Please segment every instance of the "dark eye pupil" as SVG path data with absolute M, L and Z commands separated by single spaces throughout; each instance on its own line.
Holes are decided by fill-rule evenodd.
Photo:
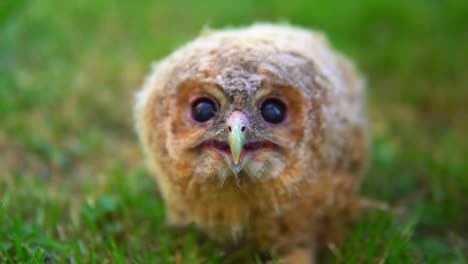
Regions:
M 276 124 L 280 123 L 285 119 L 286 115 L 286 107 L 284 103 L 277 99 L 268 99 L 263 102 L 260 109 L 260 112 L 264 120 L 271 123 Z
M 192 106 L 192 118 L 197 121 L 200 122 L 205 122 L 212 118 L 215 115 L 216 111 L 215 103 L 210 99 L 206 98 L 202 98 L 195 101 Z

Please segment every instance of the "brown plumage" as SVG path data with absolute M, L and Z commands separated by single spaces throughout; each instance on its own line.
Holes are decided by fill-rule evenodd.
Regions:
M 362 79 L 349 61 L 331 48 L 322 34 L 304 29 L 283 25 L 258 24 L 247 28 L 208 32 L 182 47 L 156 65 L 138 95 L 135 109 L 136 125 L 150 171 L 156 180 L 166 204 L 168 223 L 176 225 L 194 224 L 218 241 L 248 243 L 260 250 L 274 249 L 291 262 L 312 260 L 314 247 L 324 247 L 339 239 L 342 228 L 355 212 L 360 175 L 367 159 L 366 116 L 364 106 L 364 87 Z

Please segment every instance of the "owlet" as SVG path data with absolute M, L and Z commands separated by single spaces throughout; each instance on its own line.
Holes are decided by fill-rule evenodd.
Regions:
M 368 142 L 363 80 L 350 61 L 332 49 L 322 33 L 285 25 L 256 24 L 246 28 L 206 32 L 156 64 L 138 94 L 135 109 L 136 128 L 143 147 L 149 171 L 156 181 L 166 205 L 167 223 L 174 225 L 193 224 L 214 239 L 224 243 L 242 243 L 250 245 L 260 251 L 275 250 L 283 263 L 307 263 L 314 260 L 314 252 L 339 240 L 343 229 L 355 213 L 358 199 L 357 191 L 362 171 L 368 157 Z

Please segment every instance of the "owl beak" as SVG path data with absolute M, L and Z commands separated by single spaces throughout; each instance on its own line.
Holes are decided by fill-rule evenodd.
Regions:
M 227 124 L 229 133 L 228 136 L 228 141 L 230 148 L 232 156 L 232 163 L 231 167 L 236 171 L 241 169 L 240 160 L 246 136 L 245 135 L 247 131 L 248 125 L 248 120 L 244 113 L 238 111 L 234 111 L 228 119 Z

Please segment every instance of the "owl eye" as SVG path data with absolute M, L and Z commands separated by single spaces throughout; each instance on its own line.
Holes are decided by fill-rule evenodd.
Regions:
M 215 115 L 216 111 L 216 105 L 214 101 L 212 99 L 203 97 L 196 100 L 192 105 L 192 117 L 195 121 L 200 122 L 205 122 L 211 119 Z
M 286 105 L 280 100 L 276 98 L 270 98 L 265 100 L 264 100 L 260 108 L 260 112 L 264 120 L 270 123 L 274 124 L 278 124 L 282 122 L 286 117 Z

